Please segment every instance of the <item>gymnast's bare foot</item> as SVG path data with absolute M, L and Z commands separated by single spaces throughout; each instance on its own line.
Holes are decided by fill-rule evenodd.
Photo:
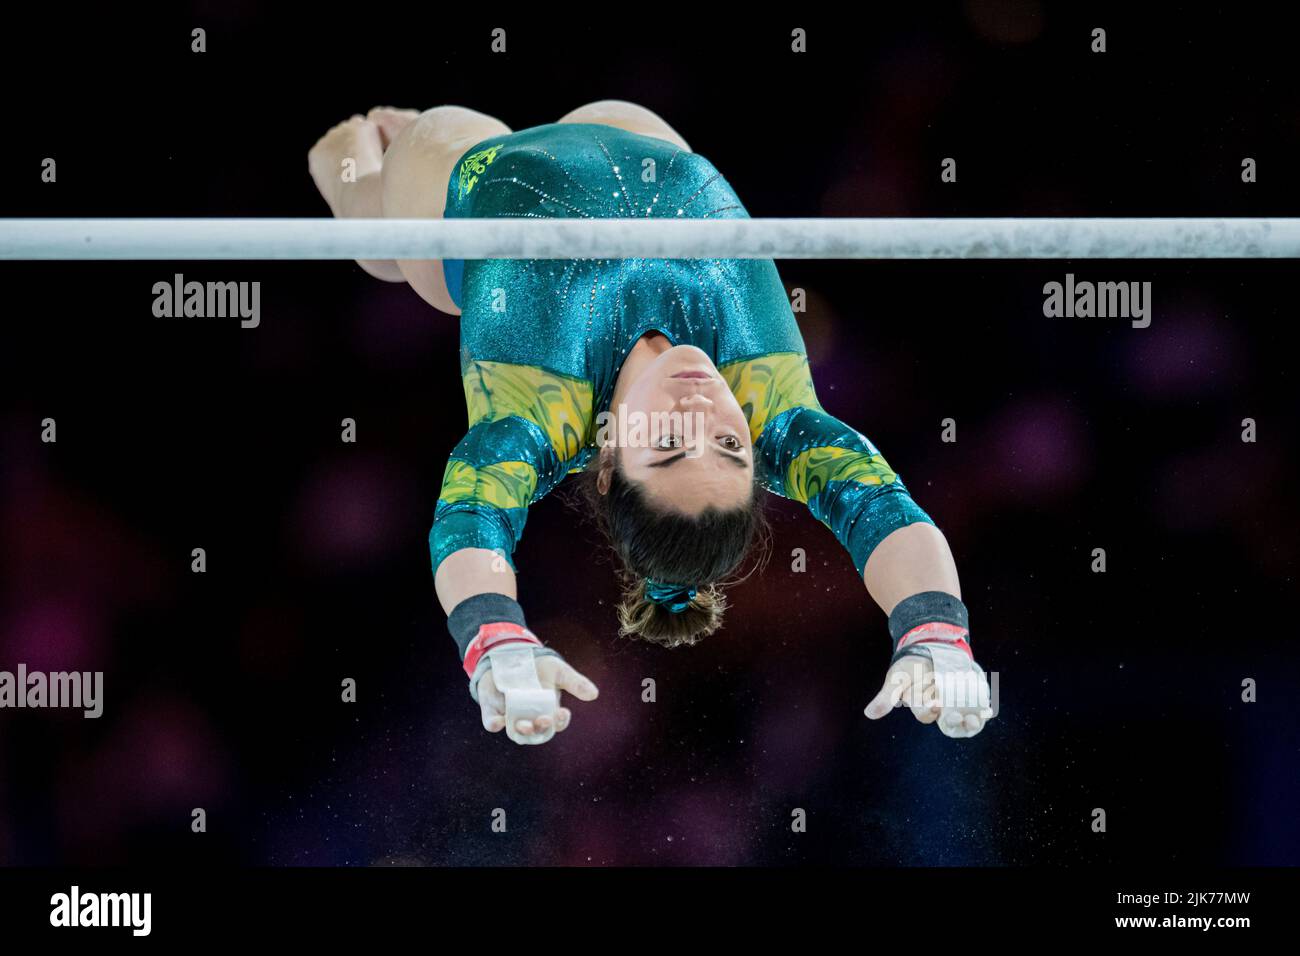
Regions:
M 344 187 L 380 171 L 386 146 L 379 123 L 357 114 L 333 127 L 318 140 L 308 153 L 309 171 L 320 193 L 335 216 L 341 216 L 340 208 Z
M 402 129 L 419 116 L 418 110 L 376 106 L 369 111 L 366 118 L 377 125 L 381 134 L 382 146 L 386 150 Z

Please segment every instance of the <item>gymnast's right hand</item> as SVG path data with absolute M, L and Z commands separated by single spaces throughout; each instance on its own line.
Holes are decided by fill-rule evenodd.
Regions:
M 569 726 L 572 716 L 570 709 L 560 704 L 560 692 L 567 692 L 583 702 L 594 701 L 599 694 L 596 685 L 557 655 L 535 656 L 532 664 L 535 668 L 537 681 L 543 690 L 556 692 L 548 699 L 547 712 L 531 711 L 532 717 L 516 718 L 514 732 L 508 735 L 519 744 L 545 743 L 556 732 L 564 731 Z M 507 703 L 505 695 L 499 687 L 490 668 L 480 678 L 477 689 L 483 727 L 490 732 L 499 732 L 506 728 L 507 716 Z

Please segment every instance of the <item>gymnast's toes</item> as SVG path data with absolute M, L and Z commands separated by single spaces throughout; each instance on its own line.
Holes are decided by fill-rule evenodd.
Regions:
M 384 148 L 378 126 L 373 122 L 357 114 L 331 128 L 312 147 L 308 155 L 309 171 L 321 194 L 336 214 L 339 196 L 344 182 L 354 182 L 364 176 L 378 171 L 382 166 Z
M 386 150 L 402 129 L 419 116 L 419 112 L 415 110 L 376 106 L 369 111 L 366 118 L 377 126 L 381 137 L 382 146 Z

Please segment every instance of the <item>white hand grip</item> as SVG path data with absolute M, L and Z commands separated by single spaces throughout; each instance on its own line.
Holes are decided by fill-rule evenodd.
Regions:
M 986 675 L 980 665 L 974 662 L 966 652 L 958 648 L 936 643 L 926 644 L 930 651 L 940 703 L 944 709 L 954 707 L 979 708 L 980 716 L 987 718 L 992 716 L 993 712 L 990 707 L 990 690 Z
M 531 645 L 509 645 L 488 651 L 494 682 L 505 698 L 506 710 L 506 730 L 509 738 L 519 744 L 541 744 L 550 740 L 555 734 L 555 717 L 559 702 L 559 693 L 553 689 L 542 688 L 538 677 Z M 516 730 L 516 722 L 520 720 L 534 720 L 541 716 L 551 717 L 551 726 L 541 733 L 523 735 Z

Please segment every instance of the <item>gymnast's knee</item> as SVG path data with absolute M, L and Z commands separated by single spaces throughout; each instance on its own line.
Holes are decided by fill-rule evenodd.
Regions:
M 560 119 L 558 123 L 592 123 L 612 126 L 630 132 L 662 139 L 673 143 L 686 152 L 692 151 L 685 140 L 661 117 L 650 109 L 630 101 L 610 99 L 590 102 L 574 109 Z

